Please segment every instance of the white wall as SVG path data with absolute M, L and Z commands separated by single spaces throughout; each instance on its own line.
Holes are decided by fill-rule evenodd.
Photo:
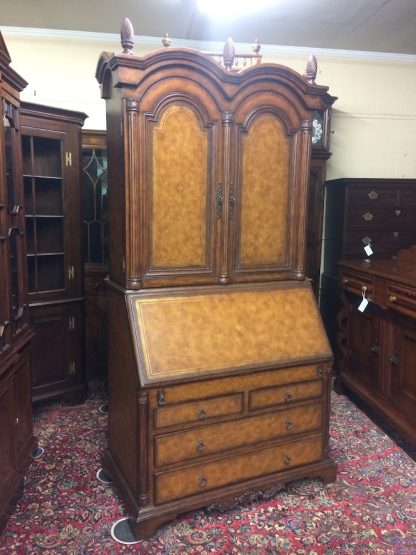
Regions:
M 329 92 L 338 98 L 333 109 L 331 147 L 333 154 L 329 161 L 327 177 L 394 177 L 416 178 L 416 146 L 413 139 L 416 135 L 416 56 L 411 56 L 320 50 L 314 52 L 318 60 L 318 72 L 317 83 L 329 86 Z M 12 67 L 30 83 L 22 94 L 22 99 L 85 112 L 89 116 L 84 126 L 89 129 L 105 129 L 105 108 L 95 77 L 96 64 L 102 50 L 121 52 L 118 36 L 65 32 L 53 33 L 40 30 L 23 30 L 8 28 L 0 28 L 12 58 Z M 264 61 L 285 64 L 303 74 L 310 51 L 304 48 L 286 48 L 274 46 L 262 46 Z M 136 38 L 135 55 L 141 55 L 161 46 L 160 38 Z M 222 45 L 172 40 L 174 45 L 195 47 L 204 50 L 222 50 Z M 237 45 L 237 51 L 247 51 L 249 45 Z

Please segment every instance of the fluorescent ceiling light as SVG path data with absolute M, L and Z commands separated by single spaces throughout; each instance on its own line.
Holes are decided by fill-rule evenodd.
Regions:
M 235 19 L 257 12 L 273 4 L 277 0 L 198 0 L 198 9 L 209 17 L 216 20 Z

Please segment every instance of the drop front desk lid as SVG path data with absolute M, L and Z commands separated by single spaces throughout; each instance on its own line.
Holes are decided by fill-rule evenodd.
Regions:
M 141 385 L 223 376 L 248 371 L 300 365 L 331 359 L 332 354 L 310 286 L 305 282 L 287 282 L 278 284 L 196 287 L 178 288 L 160 291 L 143 291 L 127 295 L 127 304 Z

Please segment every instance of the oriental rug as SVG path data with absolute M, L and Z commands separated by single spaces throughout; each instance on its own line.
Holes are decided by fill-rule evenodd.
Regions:
M 317 480 L 302 480 L 290 483 L 272 499 L 246 504 L 224 513 L 202 510 L 182 515 L 177 520 L 161 527 L 153 538 L 133 545 L 123 545 L 114 541 L 110 534 L 112 524 L 127 515 L 114 487 L 97 480 L 96 475 L 106 442 L 106 415 L 98 410 L 105 400 L 105 392 L 96 391 L 82 405 L 70 406 L 59 403 L 49 403 L 37 408 L 35 415 L 35 431 L 44 454 L 32 462 L 26 478 L 24 494 L 0 539 L 0 554 L 5 555 L 58 555 L 110 555 L 124 553 L 178 555 L 191 554 L 246 555 L 288 554 L 295 555 L 348 555 L 391 554 L 416 555 L 416 464 L 408 454 L 346 397 L 333 393 L 331 404 L 330 450 L 332 458 L 339 464 L 336 483 L 326 485 Z

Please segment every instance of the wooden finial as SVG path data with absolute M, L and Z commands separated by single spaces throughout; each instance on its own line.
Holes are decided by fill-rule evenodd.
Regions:
M 169 33 L 166 33 L 162 40 L 162 43 L 164 47 L 169 47 L 171 43 L 171 39 L 168 34 Z
M 307 64 L 306 69 L 304 76 L 310 84 L 315 84 L 315 81 L 317 73 L 317 62 L 316 58 L 312 53 L 309 57 Z
M 223 59 L 224 65 L 227 71 L 230 71 L 233 65 L 235 56 L 235 49 L 234 44 L 232 38 L 228 38 L 225 42 L 223 50 Z
M 258 55 L 261 48 L 261 46 L 257 38 L 256 38 L 253 43 L 251 48 L 252 48 L 253 53 L 256 55 Z
M 131 21 L 127 18 L 125 18 L 122 23 L 120 32 L 121 38 L 121 44 L 123 48 L 123 54 L 132 55 L 131 51 L 134 45 L 134 30 Z

